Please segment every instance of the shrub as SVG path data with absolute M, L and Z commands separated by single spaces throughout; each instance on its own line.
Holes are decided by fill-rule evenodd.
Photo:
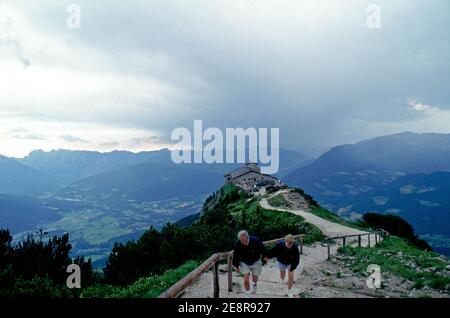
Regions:
M 363 217 L 363 219 L 367 225 L 371 227 L 383 229 L 387 231 L 392 235 L 404 238 L 417 247 L 423 250 L 433 251 L 431 247 L 425 240 L 419 239 L 414 230 L 412 226 L 400 217 L 392 215 L 383 215 L 375 213 L 366 213 Z
M 152 275 L 140 278 L 130 285 L 123 287 L 108 285 L 95 285 L 83 290 L 81 294 L 81 298 L 154 298 L 158 296 L 198 266 L 200 263 L 193 261 L 189 261 L 175 269 L 165 271 L 163 275 Z
M 67 287 L 55 284 L 48 276 L 44 277 L 35 277 L 31 279 L 24 279 L 20 277 L 16 279 L 12 285 L 8 286 L 6 290 L 0 290 L 0 297 L 10 297 L 17 298 L 15 297 L 38 298 L 66 298 L 71 297 L 72 293 Z
M 34 234 L 30 234 L 23 240 L 12 246 L 11 243 L 11 237 L 8 230 L 0 230 L 0 294 L 4 296 L 39 297 L 61 297 L 76 296 L 76 291 L 69 291 L 66 287 L 67 272 L 66 271 L 68 265 L 74 263 L 81 267 L 82 274 L 82 286 L 87 286 L 95 281 L 92 269 L 91 260 L 85 261 L 84 257 L 78 257 L 73 262 L 69 255 L 71 247 L 68 234 L 59 237 L 55 236 L 47 240 L 46 234 L 41 231 Z

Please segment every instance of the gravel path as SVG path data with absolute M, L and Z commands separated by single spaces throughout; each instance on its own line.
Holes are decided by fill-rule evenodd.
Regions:
M 306 222 L 310 223 L 316 226 L 328 237 L 348 235 L 361 234 L 368 233 L 350 227 L 329 221 L 311 213 L 307 212 L 303 210 L 295 209 L 288 209 L 273 207 L 269 204 L 266 198 L 262 198 L 260 202 L 261 207 L 268 209 L 280 211 L 289 212 L 300 216 L 304 218 Z M 282 190 L 272 195 L 271 197 L 280 194 L 288 193 L 288 190 Z

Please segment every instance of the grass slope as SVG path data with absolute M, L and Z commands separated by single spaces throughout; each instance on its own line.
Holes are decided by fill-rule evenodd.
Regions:
M 405 240 L 399 237 L 391 236 L 372 248 L 365 248 L 345 246 L 339 248 L 338 252 L 345 257 L 345 261 L 354 272 L 361 274 L 365 273 L 368 265 L 373 264 L 380 265 L 382 273 L 387 272 L 403 278 L 414 283 L 414 287 L 419 289 L 425 286 L 438 290 L 450 290 L 450 277 L 448 273 L 448 267 L 450 263 L 447 259 L 435 253 L 421 250 L 410 244 Z
M 96 285 L 89 287 L 82 292 L 81 297 L 84 298 L 155 298 L 193 270 L 200 264 L 194 261 L 187 261 L 186 263 L 175 269 L 166 270 L 163 275 L 155 275 L 147 277 L 142 277 L 132 284 L 124 287 L 121 287 L 109 285 Z

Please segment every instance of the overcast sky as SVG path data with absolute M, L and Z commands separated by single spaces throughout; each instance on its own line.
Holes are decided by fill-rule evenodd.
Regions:
M 58 148 L 100 150 L 126 149 L 134 151 L 156 149 L 168 145 L 171 131 L 177 127 L 192 128 L 194 119 L 202 119 L 205 127 L 280 128 L 280 142 L 284 147 L 301 149 L 303 144 L 335 145 L 403 131 L 450 133 L 450 2 L 446 0 L 326 1 L 241 0 L 119 1 L 34 1 L 0 1 L 0 153 L 9 156 L 23 156 L 33 149 L 49 150 Z M 81 9 L 81 29 L 67 28 L 67 6 L 75 2 Z M 381 10 L 381 29 L 371 29 L 366 26 L 369 3 L 376 3 Z

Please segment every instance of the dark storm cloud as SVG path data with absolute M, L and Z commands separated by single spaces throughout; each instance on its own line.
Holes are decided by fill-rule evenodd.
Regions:
M 151 98 L 124 99 L 118 104 L 113 102 L 108 112 L 76 114 L 83 120 L 108 122 L 112 124 L 154 129 L 167 136 L 172 129 L 181 126 L 191 128 L 194 119 L 202 119 L 207 126 L 226 127 L 280 127 L 282 145 L 294 147 L 303 143 L 330 144 L 356 141 L 360 139 L 411 128 L 410 123 L 424 118 L 424 113 L 408 106 L 412 102 L 424 103 L 445 111 L 450 108 L 449 75 L 450 4 L 446 1 L 419 2 L 383 0 L 375 2 L 381 7 L 382 29 L 366 28 L 367 5 L 373 1 L 168 1 L 103 2 L 78 1 L 82 11 L 82 28 L 76 31 L 65 29 L 65 2 L 53 1 L 42 7 L 22 5 L 27 15 L 70 43 L 71 47 L 85 46 L 109 58 L 109 73 L 155 79 L 170 89 L 167 94 Z M 142 143 L 155 141 L 143 138 L 132 141 Z

